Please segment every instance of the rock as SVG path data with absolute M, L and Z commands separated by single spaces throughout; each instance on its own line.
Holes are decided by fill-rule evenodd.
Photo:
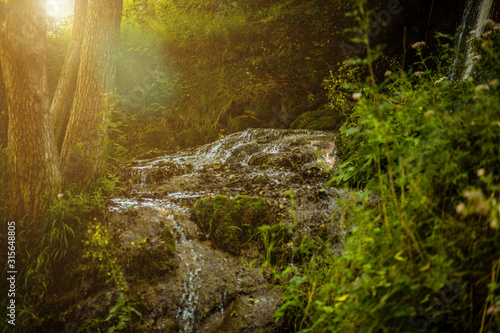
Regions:
M 163 202 L 146 206 L 138 205 L 136 214 L 132 216 L 124 209 L 114 211 L 111 216 L 110 233 L 117 240 L 121 240 L 116 246 L 123 248 L 131 248 L 130 244 L 133 240 L 138 241 L 147 237 L 152 244 L 165 237 L 169 241 L 175 238 L 174 271 L 168 271 L 147 283 L 134 284 L 132 288 L 144 304 L 145 309 L 142 313 L 142 322 L 151 323 L 150 328 L 167 332 L 176 327 L 182 332 L 217 332 L 217 330 L 227 332 L 269 332 L 278 328 L 273 319 L 273 315 L 280 303 L 280 294 L 276 291 L 270 291 L 263 276 L 257 267 L 251 268 L 243 264 L 247 259 L 232 257 L 211 247 L 209 242 L 198 240 L 204 238 L 190 217 L 189 211 L 180 207 L 165 208 Z M 218 196 L 220 200 L 234 208 L 234 213 L 243 211 L 237 207 L 246 202 L 254 206 L 267 205 L 267 203 L 245 197 L 232 200 Z M 166 232 L 157 238 L 154 231 L 159 228 L 172 231 L 172 237 Z M 255 216 L 263 216 L 256 207 Z M 232 204 L 235 200 L 241 202 Z M 124 250 L 122 255 L 127 256 Z
M 316 111 L 309 111 L 298 116 L 291 125 L 291 128 L 296 129 L 323 130 L 337 130 L 340 126 L 342 121 L 339 115 L 331 110 L 320 110 Z
M 233 118 L 230 122 L 229 128 L 229 132 L 232 133 L 241 131 L 245 130 L 249 128 L 260 128 L 264 127 L 265 123 L 262 120 L 258 119 L 256 115 L 250 112 L 246 112 L 246 114 L 244 115 Z
M 135 162 L 122 166 L 120 173 L 124 189 L 119 197 L 111 199 L 106 223 L 113 250 L 107 249 L 109 255 L 116 260 L 115 271 L 122 270 L 128 290 L 129 304 L 141 313 L 141 317 L 135 316 L 134 325 L 129 331 L 148 332 L 279 332 L 283 323 L 275 323 L 273 317 L 281 302 L 280 292 L 267 283 L 266 266 L 280 264 L 284 267 L 290 263 L 297 264 L 308 259 L 307 254 L 301 253 L 299 244 L 313 238 L 329 239 L 337 236 L 339 247 L 343 240 L 339 227 L 342 212 L 336 212 L 336 200 L 348 198 L 350 192 L 332 188 L 324 174 L 335 166 L 334 147 L 335 133 L 304 130 L 253 129 L 229 135 L 215 142 L 195 149 L 185 150 L 149 161 Z M 75 323 L 76 327 L 83 327 L 97 318 L 106 318 L 117 302 L 121 287 L 95 278 L 99 267 L 85 271 L 80 287 L 85 290 L 82 294 L 68 296 L 67 307 L 61 308 L 53 318 L 64 323 Z

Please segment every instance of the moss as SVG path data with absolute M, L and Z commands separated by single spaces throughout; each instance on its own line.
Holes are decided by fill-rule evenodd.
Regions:
M 151 280 L 172 270 L 174 266 L 173 261 L 175 253 L 175 238 L 169 228 L 163 230 L 160 236 L 162 243 L 159 245 L 155 244 L 151 244 L 147 241 L 133 249 L 131 253 L 127 255 L 124 264 L 127 274 L 133 276 L 138 280 Z
M 272 222 L 270 211 L 270 207 L 267 201 L 261 198 L 255 198 L 245 195 L 238 196 L 231 200 L 224 196 L 220 195 L 213 198 L 205 198 L 197 201 L 194 208 L 197 223 L 200 228 L 212 241 L 215 247 L 234 254 L 240 253 L 242 249 L 246 247 L 248 243 L 255 235 L 258 227 L 266 223 Z

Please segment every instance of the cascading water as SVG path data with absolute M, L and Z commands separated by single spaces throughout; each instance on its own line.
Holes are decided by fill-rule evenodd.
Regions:
M 471 18 L 473 10 L 473 7 L 475 0 L 467 0 L 467 1 L 462 18 L 459 32 L 457 42 L 457 53 L 454 58 L 453 65 L 451 71 L 450 77 L 453 78 L 455 76 L 459 60 L 460 55 L 460 51 L 466 47 L 467 47 L 465 39 L 465 35 L 469 28 L 471 24 Z M 465 40 L 465 45 L 464 43 Z
M 252 266 L 262 258 L 254 249 L 238 257 L 216 250 L 216 245 L 196 226 L 192 208 L 199 198 L 224 195 L 231 199 L 241 194 L 264 198 L 272 209 L 279 213 L 284 223 L 293 224 L 288 210 L 293 209 L 303 234 L 321 229 L 328 233 L 339 234 L 343 231 L 331 224 L 338 197 L 347 198 L 350 193 L 334 188 L 325 182 L 330 178 L 327 170 L 335 166 L 335 133 L 303 130 L 251 129 L 229 135 L 215 142 L 193 149 L 189 149 L 152 160 L 134 162 L 132 166 L 123 166 L 128 180 L 123 196 L 110 200 L 110 234 L 129 251 L 137 251 L 133 244 L 141 244 L 149 249 L 161 249 L 163 242 L 159 235 L 168 228 L 175 239 L 174 270 L 149 283 L 147 288 L 140 284 L 131 285 L 131 288 L 146 288 L 142 294 L 152 310 L 142 315 L 148 327 L 162 331 L 170 329 L 184 333 L 229 331 L 268 332 L 276 328 L 272 315 L 281 302 L 277 291 L 269 290 L 260 268 Z M 293 244 L 297 242 L 294 237 L 286 244 L 284 254 L 288 253 L 291 267 L 294 263 Z M 294 192 L 294 201 L 287 194 L 288 190 Z
M 481 0 L 477 7 L 476 17 L 475 22 L 474 30 L 472 30 L 474 38 L 479 38 L 484 31 L 485 23 L 488 19 L 492 10 L 493 0 Z M 467 42 L 466 50 L 465 63 L 465 70 L 462 76 L 462 79 L 465 80 L 469 78 L 472 74 L 475 66 L 473 59 L 475 55 L 470 42 Z M 467 18 L 469 14 L 465 15 L 464 13 L 464 20 L 463 25 L 467 25 Z M 466 11 L 466 13 L 469 9 L 469 3 Z M 478 1 L 471 1 L 474 2 Z

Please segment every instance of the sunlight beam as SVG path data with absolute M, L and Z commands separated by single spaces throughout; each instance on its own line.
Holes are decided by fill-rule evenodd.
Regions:
M 49 16 L 56 18 L 61 18 L 73 15 L 74 11 L 74 0 L 46 0 L 46 14 Z

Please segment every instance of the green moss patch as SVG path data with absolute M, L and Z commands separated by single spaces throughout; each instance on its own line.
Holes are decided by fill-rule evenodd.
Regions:
M 266 224 L 272 224 L 275 220 L 274 216 L 271 212 L 270 206 L 266 200 L 245 195 L 241 195 L 231 199 L 223 195 L 219 195 L 212 198 L 206 198 L 198 200 L 195 205 L 196 222 L 201 230 L 206 234 L 216 247 L 233 254 L 238 254 L 248 243 L 255 235 L 259 226 Z

